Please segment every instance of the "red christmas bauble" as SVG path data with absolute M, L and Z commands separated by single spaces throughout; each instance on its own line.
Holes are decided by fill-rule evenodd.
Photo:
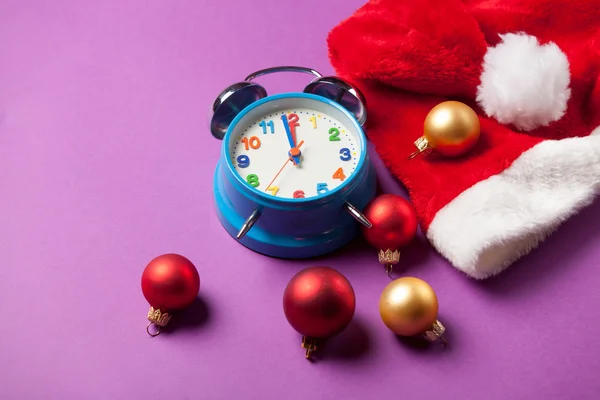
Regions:
M 151 306 L 155 309 L 160 310 L 164 313 L 181 309 L 191 304 L 198 294 L 200 285 L 200 280 L 198 272 L 195 266 L 186 258 L 177 254 L 163 254 L 153 259 L 145 268 L 142 275 L 141 283 L 143 295 Z
M 413 240 L 416 233 L 418 223 L 416 213 L 411 203 L 402 197 L 394 194 L 384 194 L 375 198 L 368 204 L 363 213 L 372 224 L 370 228 L 363 226 L 362 231 L 364 237 L 370 245 L 380 250 L 395 250 L 406 245 Z
M 285 316 L 292 327 L 303 336 L 317 339 L 331 337 L 343 331 L 352 320 L 355 310 L 355 296 L 353 288 L 345 276 L 330 267 L 310 267 L 299 272 L 289 282 L 284 292 L 283 305 Z

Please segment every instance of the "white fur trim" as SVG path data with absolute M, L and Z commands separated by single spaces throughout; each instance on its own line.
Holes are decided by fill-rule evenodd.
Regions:
M 429 227 L 427 235 L 433 246 L 457 268 L 473 278 L 482 279 L 498 274 L 516 260 L 531 251 L 564 221 L 592 202 L 600 190 L 600 126 L 591 136 L 541 142 L 520 156 L 509 168 L 498 174 L 476 184 L 462 193 L 438 212 Z
M 502 41 L 496 46 L 488 49 L 484 57 L 483 70 L 477 92 L 477 101 L 486 114 L 503 124 L 510 124 L 523 131 L 529 131 L 541 126 L 546 126 L 551 122 L 558 120 L 564 116 L 571 93 L 569 63 L 566 56 L 554 42 L 540 45 L 536 37 L 524 34 L 501 34 Z

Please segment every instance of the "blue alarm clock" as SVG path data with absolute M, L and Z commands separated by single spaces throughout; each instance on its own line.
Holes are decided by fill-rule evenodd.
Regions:
M 374 198 L 376 190 L 375 171 L 367 153 L 367 142 L 362 126 L 367 119 L 363 95 L 348 83 L 336 77 L 323 77 L 317 70 L 301 67 L 285 66 L 265 69 L 251 74 L 243 81 L 230 86 L 219 95 L 213 106 L 211 129 L 213 136 L 223 141 L 220 157 L 214 174 L 214 197 L 217 215 L 225 230 L 243 245 L 261 254 L 281 258 L 295 259 L 315 257 L 337 250 L 351 241 L 360 231 L 360 223 L 370 228 L 370 223 L 361 211 Z M 316 76 L 302 92 L 267 95 L 266 89 L 252 80 L 266 74 L 289 71 L 308 73 Z

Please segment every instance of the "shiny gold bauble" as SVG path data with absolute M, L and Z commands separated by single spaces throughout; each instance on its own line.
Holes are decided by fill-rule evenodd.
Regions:
M 474 110 L 466 104 L 456 101 L 445 101 L 435 106 L 428 114 L 425 118 L 423 136 L 414 143 L 418 150 L 410 156 L 412 158 L 419 154 L 433 150 L 447 157 L 456 157 L 464 155 L 472 149 L 478 141 L 480 136 L 480 121 L 478 116 Z
M 393 281 L 387 285 L 380 297 L 379 309 L 381 317 L 385 325 L 394 333 L 401 336 L 413 336 L 430 331 L 437 321 L 438 307 L 438 301 L 435 293 L 431 286 L 423 280 L 412 277 L 403 277 Z

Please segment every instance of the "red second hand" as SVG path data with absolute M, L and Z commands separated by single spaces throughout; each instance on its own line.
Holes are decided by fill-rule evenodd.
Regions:
M 288 157 L 285 162 L 281 168 L 278 172 L 273 179 L 266 188 L 265 191 L 267 191 L 281 173 L 286 166 L 289 161 L 291 161 L 291 157 Z M 299 149 L 302 145 L 304 142 L 305 141 L 301 141 L 299 145 L 294 149 Z

